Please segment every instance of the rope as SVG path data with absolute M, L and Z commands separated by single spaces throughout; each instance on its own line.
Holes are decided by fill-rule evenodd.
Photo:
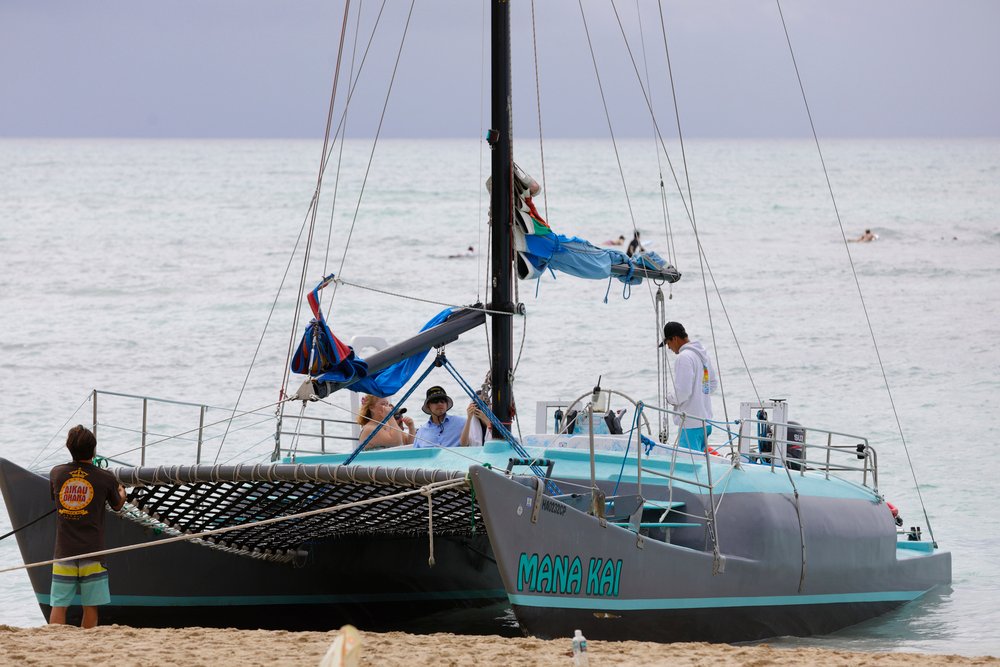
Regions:
M 507 428 L 503 425 L 484 401 L 479 398 L 475 391 L 447 359 L 442 356 L 442 365 L 452 376 L 471 399 L 485 414 L 493 427 L 494 433 L 499 435 L 510 444 L 511 448 L 522 458 L 531 458 L 520 443 Z M 546 483 L 550 492 L 557 495 L 561 493 L 557 485 L 548 479 Z M 545 480 L 545 475 L 539 466 L 533 465 L 529 468 L 538 477 Z
M 284 521 L 309 517 L 382 502 L 420 494 L 425 495 L 440 491 L 459 488 L 467 485 L 466 479 L 454 479 L 433 482 L 422 487 L 385 496 L 380 496 L 330 507 L 316 509 L 290 515 L 272 518 L 190 534 L 180 535 L 155 541 L 118 547 L 74 556 L 75 559 L 98 559 L 108 555 L 206 537 L 254 527 L 268 525 Z M 0 574 L 8 572 L 45 566 L 56 563 L 60 559 L 49 560 L 0 569 Z
M 480 311 L 484 313 L 492 315 L 507 316 L 520 315 L 520 313 L 513 313 L 495 310 L 484 307 L 476 306 L 461 305 L 438 301 L 377 288 L 345 280 L 341 278 L 336 278 L 332 281 L 334 285 L 341 284 L 360 289 L 398 298 L 453 308 L 459 309 Z
M 351 241 L 356 225 L 364 193 L 370 173 L 384 121 L 402 52 L 412 16 L 415 0 L 411 0 L 407 16 L 386 94 L 366 168 L 359 193 L 351 225 L 348 232 L 343 254 L 336 275 L 342 274 Z M 335 283 L 331 303 L 336 294 L 337 285 Z
M 331 91 L 320 162 L 314 191 L 308 211 L 309 222 L 298 289 L 287 351 L 282 387 L 286 387 L 290 371 L 289 367 L 295 344 L 296 333 L 306 287 L 307 276 L 321 193 L 323 178 L 327 159 L 337 91 L 342 61 L 343 47 L 348 25 L 350 0 L 346 0 L 334 74 L 334 83 Z
M 835 214 L 858 293 L 864 315 L 897 428 L 925 520 L 933 545 L 937 546 L 925 504 L 912 460 L 886 373 L 873 327 L 842 220 L 836 201 L 830 178 L 809 106 L 787 27 L 781 8 L 780 0 L 775 0 L 788 47 L 819 159 L 821 164 Z
M 56 512 L 57 508 L 53 508 L 53 509 L 38 517 L 30 522 L 8 532 L 0 537 L 0 541 L 5 539 L 24 529 L 29 527 Z
M 659 146 L 656 141 L 656 127 L 654 122 L 653 127 L 653 143 L 657 161 L 661 207 L 663 212 L 665 233 L 667 237 L 667 252 L 668 260 L 675 268 L 679 268 L 667 203 L 667 199 L 660 156 Z M 636 0 L 635 6 L 639 31 L 646 84 L 651 102 L 652 98 L 652 89 L 650 81 L 649 70 L 640 5 L 638 0 Z
M 634 214 L 632 208 L 625 176 L 614 133 L 610 115 L 603 89 L 595 54 L 593 47 L 588 25 L 583 7 L 582 0 L 578 0 L 578 3 L 586 35 L 599 90 L 614 151 L 622 183 L 628 209 L 634 233 L 638 232 Z
M 84 400 L 80 404 L 72 414 L 53 435 L 41 449 L 37 452 L 35 456 L 29 464 L 27 469 L 30 469 L 42 454 L 44 454 L 53 441 L 62 433 L 65 428 L 74 418 L 79 411 L 87 402 L 91 400 L 93 396 L 93 392 L 89 392 Z M 42 459 L 43 462 L 47 457 Z
M 477 186 L 477 190 L 479 194 L 478 205 L 477 247 L 479 251 L 477 255 L 477 301 L 481 301 L 483 270 L 483 263 L 485 255 L 482 251 L 483 246 L 482 241 L 485 216 L 483 214 L 483 192 L 485 191 L 483 174 L 484 138 L 484 115 L 486 51 L 486 9 L 487 3 L 481 3 L 481 25 L 480 36 L 481 40 L 480 51 L 481 61 L 480 65 L 479 118 L 480 123 L 479 130 L 479 164 Z
M 433 494 L 429 491 L 421 491 L 421 493 L 427 497 L 428 503 L 428 526 L 429 548 L 428 565 L 432 568 L 435 564 L 434 548 L 433 515 Z
M 550 222 L 547 204 L 547 188 L 545 172 L 541 104 L 540 91 L 540 82 L 536 33 L 535 6 L 535 0 L 531 0 L 531 13 L 532 35 L 533 56 L 536 91 L 537 115 L 539 138 L 539 145 L 542 179 L 542 190 L 545 215 L 545 219 Z
M 344 135 L 340 140 L 337 165 L 335 171 L 326 245 L 322 275 L 329 275 L 328 265 L 333 234 L 333 226 L 339 187 L 339 180 L 342 164 L 342 159 L 346 136 L 347 121 L 349 109 L 349 105 L 345 104 L 342 120 Z M 356 14 L 356 20 L 352 42 L 351 62 L 348 78 L 349 91 L 352 86 L 354 79 L 354 71 L 360 27 L 361 6 L 359 2 Z M 336 143 L 336 137 L 341 135 L 339 126 L 334 140 Z
M 363 442 L 360 442 L 356 449 L 352 452 L 344 462 L 343 465 L 349 465 L 353 461 L 375 436 L 393 417 L 394 412 L 389 412 L 383 420 L 373 430 Z M 427 368 L 421 376 L 412 384 L 410 388 L 399 402 L 399 406 L 403 405 L 413 392 L 426 378 L 436 366 L 433 362 Z

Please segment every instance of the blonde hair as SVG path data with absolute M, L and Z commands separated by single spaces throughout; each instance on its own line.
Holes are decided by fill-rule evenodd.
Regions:
M 380 398 L 374 395 L 366 394 L 362 400 L 361 406 L 356 420 L 359 425 L 363 427 L 371 420 L 371 413 L 374 406 Z

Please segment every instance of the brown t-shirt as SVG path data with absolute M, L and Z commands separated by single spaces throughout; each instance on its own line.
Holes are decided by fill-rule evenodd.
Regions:
M 102 550 L 104 546 L 104 523 L 106 502 L 115 508 L 119 508 L 118 482 L 112 474 L 87 462 L 74 462 L 55 466 L 50 473 L 51 492 L 57 507 L 57 526 L 54 558 L 61 559 Z

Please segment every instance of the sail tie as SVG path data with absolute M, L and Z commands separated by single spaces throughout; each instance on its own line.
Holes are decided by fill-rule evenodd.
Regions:
M 426 496 L 428 501 L 428 542 L 429 550 L 428 563 L 429 567 L 435 566 L 434 547 L 433 514 L 433 493 L 428 490 L 421 490 L 421 494 Z

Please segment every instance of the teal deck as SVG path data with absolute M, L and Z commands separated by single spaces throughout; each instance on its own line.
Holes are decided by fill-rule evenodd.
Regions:
M 430 448 L 400 447 L 362 452 L 351 465 L 370 467 L 415 468 L 462 471 L 477 463 L 505 471 L 510 458 L 521 458 L 505 441 L 491 441 L 480 447 Z M 724 489 L 725 493 L 792 493 L 792 488 L 785 470 L 764 465 L 743 463 L 739 469 L 733 468 L 728 458 L 712 456 L 711 477 L 717 489 Z M 671 481 L 665 475 L 703 484 L 709 481 L 706 458 L 702 454 L 686 450 L 679 450 L 675 460 L 663 455 L 643 456 L 641 483 L 645 486 L 667 487 Z M 878 502 L 874 493 L 861 485 L 817 472 L 792 472 L 791 477 L 800 494 L 808 496 L 863 499 Z M 554 462 L 553 477 L 557 479 L 590 483 L 590 457 L 587 449 L 540 447 L 524 447 L 529 457 L 549 459 Z M 637 460 L 634 454 L 627 456 L 624 463 L 620 452 L 598 451 L 595 455 L 596 478 L 604 482 L 633 484 L 637 482 Z M 341 465 L 348 457 L 347 453 L 297 457 L 294 463 Z M 675 487 L 697 494 L 706 493 L 702 487 L 676 480 Z M 529 475 L 528 467 L 518 467 L 515 471 Z

